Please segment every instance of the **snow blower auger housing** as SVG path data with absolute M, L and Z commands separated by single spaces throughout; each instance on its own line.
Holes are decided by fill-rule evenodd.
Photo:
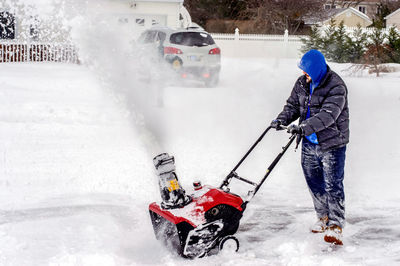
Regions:
M 268 127 L 234 168 L 226 177 L 220 187 L 202 186 L 199 181 L 194 182 L 194 193 L 188 196 L 180 185 L 175 171 L 174 158 L 165 153 L 156 156 L 153 161 L 158 172 L 161 196 L 163 201 L 159 204 L 154 202 L 149 205 L 149 212 L 156 238 L 163 241 L 167 247 L 175 251 L 180 255 L 187 258 L 194 258 L 216 253 L 220 250 L 228 247 L 237 252 L 239 248 L 239 241 L 234 235 L 239 228 L 240 220 L 247 205 L 257 192 L 297 136 L 292 134 L 288 143 L 269 166 L 265 175 L 258 184 L 238 175 L 236 171 L 272 127 Z M 255 188 L 249 191 L 246 200 L 230 192 L 229 183 L 234 178 L 251 185 Z

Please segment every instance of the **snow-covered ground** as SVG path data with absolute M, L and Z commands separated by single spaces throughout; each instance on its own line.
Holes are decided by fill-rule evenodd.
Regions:
M 400 111 L 399 71 L 380 77 L 343 75 L 348 86 L 351 121 L 351 142 L 348 147 L 345 179 L 347 223 L 344 233 L 344 247 L 335 249 L 323 243 L 322 236 L 309 233 L 308 227 L 316 221 L 312 204 L 300 167 L 300 151 L 295 152 L 292 146 L 246 211 L 237 235 L 241 243 L 241 250 L 235 255 L 225 254 L 189 261 L 173 255 L 155 240 L 148 214 L 148 204 L 160 198 L 151 160 L 155 150 L 165 151 L 175 156 L 181 183 L 188 191 L 196 178 L 216 187 L 281 109 L 300 71 L 293 60 L 231 59 L 224 57 L 220 85 L 216 88 L 205 88 L 199 83 L 191 82 L 159 89 L 149 86 L 149 95 L 141 106 L 146 106 L 143 118 L 138 104 L 133 105 L 135 94 L 123 93 L 100 81 L 98 74 L 83 66 L 55 64 L 0 64 L 0 265 L 291 265 L 398 265 L 400 261 L 400 212 L 399 199 L 400 147 L 398 138 Z M 257 180 L 289 137 L 285 132 L 272 132 L 248 160 L 240 171 L 240 175 Z M 348 66 L 332 64 L 333 70 L 340 72 Z

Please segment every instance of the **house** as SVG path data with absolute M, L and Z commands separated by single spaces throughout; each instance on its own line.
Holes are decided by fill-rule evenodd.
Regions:
M 68 29 L 63 23 L 63 18 L 60 14 L 62 5 L 62 2 L 54 2 L 50 0 L 42 0 L 38 1 L 33 4 L 28 1 L 10 0 L 0 0 L 0 41 L 5 42 L 25 43 L 28 42 L 56 42 L 60 43 L 67 42 L 68 38 Z
M 175 28 L 180 27 L 188 27 L 191 23 L 191 19 L 189 14 L 183 5 L 183 0 L 104 0 L 82 1 L 67 1 L 39 0 L 32 1 L 32 5 L 29 1 L 11 0 L 0 0 L 0 40 L 6 41 L 25 42 L 67 42 L 69 37 L 68 30 L 68 25 L 65 25 L 64 21 L 79 15 L 91 17 L 94 21 L 105 22 L 111 24 L 122 31 L 128 30 L 132 35 L 139 35 L 143 30 L 156 24 Z
M 93 24 L 100 28 L 104 26 L 108 30 L 115 30 L 118 34 L 128 36 L 133 39 L 137 38 L 143 30 L 154 25 L 161 25 L 175 28 L 180 27 L 187 27 L 191 25 L 191 19 L 189 14 L 183 6 L 183 0 L 96 0 L 86 1 L 24 0 L 0 0 L 0 62 L 43 61 L 77 61 L 77 52 L 72 42 L 70 21 L 76 18 L 87 18 Z
M 357 1 L 335 0 L 327 0 L 329 1 L 325 1 L 324 8 L 326 10 L 341 8 L 349 8 L 351 7 L 370 17 L 372 17 L 376 14 L 378 13 L 379 4 L 383 1 L 379 0 L 367 0 Z
M 322 20 L 321 24 L 323 25 L 327 25 L 331 23 L 331 20 L 335 21 L 336 26 L 337 25 L 343 21 L 344 25 L 348 27 L 356 27 L 357 25 L 361 25 L 361 27 L 366 27 L 372 24 L 373 22 L 368 16 L 360 11 L 359 11 L 354 8 L 350 7 L 351 8 L 339 8 L 331 9 L 326 12 L 326 16 L 324 20 Z
M 336 26 L 343 21 L 344 25 L 348 27 L 355 27 L 360 24 L 362 27 L 366 27 L 372 24 L 372 20 L 368 16 L 361 12 L 355 9 L 356 8 L 334 8 L 326 10 L 326 11 L 318 16 L 311 17 L 305 20 L 305 24 L 311 26 L 315 25 L 318 26 L 327 25 L 334 21 Z
M 386 26 L 389 27 L 395 26 L 396 27 L 400 30 L 400 8 L 398 9 L 392 13 L 385 17 L 386 21 Z
M 130 31 L 134 35 L 139 35 L 144 30 L 154 25 L 168 26 L 173 28 L 186 27 L 190 26 L 191 22 L 191 18 L 187 10 L 183 5 L 183 0 L 97 0 L 95 1 L 89 1 L 87 9 L 91 15 L 95 15 L 112 23 L 118 23 L 118 27 L 124 28 Z

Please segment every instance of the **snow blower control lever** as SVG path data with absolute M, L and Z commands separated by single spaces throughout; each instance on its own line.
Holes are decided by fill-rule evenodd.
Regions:
M 248 203 L 255 195 L 268 177 L 269 175 L 285 153 L 296 138 L 297 134 L 292 134 L 290 138 L 288 143 L 283 147 L 281 152 L 277 156 L 267 169 L 266 173 L 262 179 L 258 184 L 251 181 L 245 178 L 239 176 L 236 171 L 260 142 L 271 128 L 272 127 L 268 127 L 257 140 L 238 163 L 227 176 L 222 183 L 220 187 L 223 191 L 229 192 L 229 185 L 233 177 L 234 178 L 254 186 L 254 189 L 249 191 L 247 199 L 242 203 L 242 209 L 245 210 Z

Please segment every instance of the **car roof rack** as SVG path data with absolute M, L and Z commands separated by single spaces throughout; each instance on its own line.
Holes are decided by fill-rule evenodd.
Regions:
M 204 30 L 205 29 L 196 23 L 192 22 L 191 25 L 186 28 L 187 29 L 189 30 L 190 29 Z

